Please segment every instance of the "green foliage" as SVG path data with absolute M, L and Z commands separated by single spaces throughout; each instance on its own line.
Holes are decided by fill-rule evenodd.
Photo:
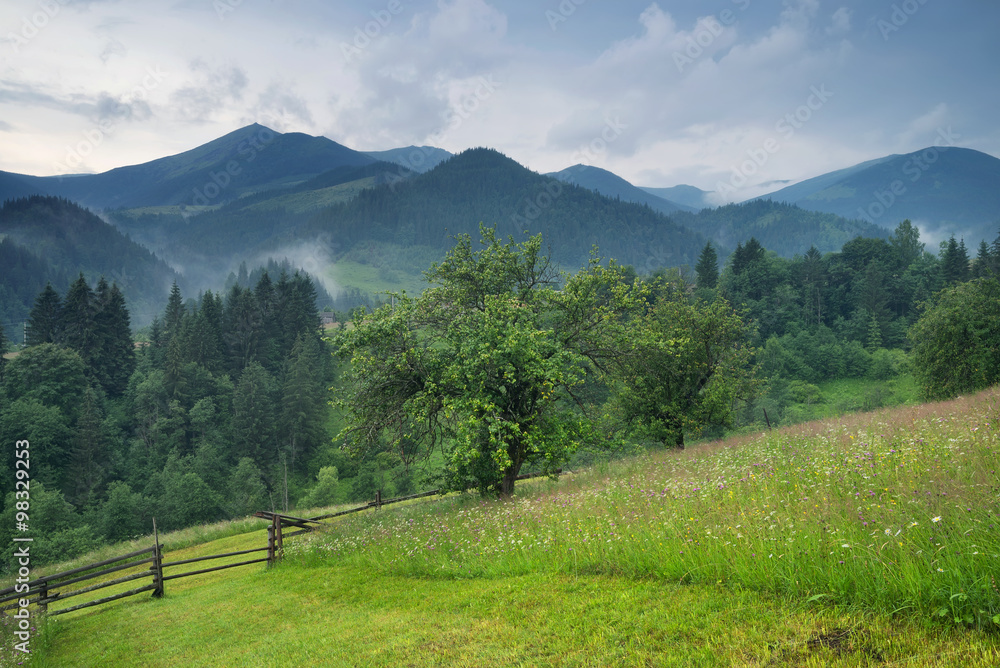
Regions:
M 689 302 L 681 293 L 663 295 L 646 315 L 628 324 L 628 354 L 621 359 L 621 386 L 613 402 L 615 409 L 631 429 L 640 428 L 640 433 L 668 446 L 683 447 L 685 432 L 699 433 L 704 426 L 729 424 L 736 401 L 750 399 L 757 393 L 759 384 L 752 363 L 753 350 L 745 344 L 751 333 L 741 318 L 724 299 L 719 298 L 710 304 Z
M 300 499 L 296 505 L 300 508 L 312 508 L 327 507 L 333 505 L 338 501 L 339 485 L 338 471 L 336 467 L 331 466 L 321 468 L 316 478 L 316 483 L 305 496 Z
M 133 491 L 129 485 L 122 481 L 113 481 L 107 488 L 106 499 L 101 510 L 101 531 L 106 540 L 113 542 L 129 540 L 148 533 L 152 530 L 149 500 L 141 494 Z
M 710 242 L 705 244 L 696 266 L 697 277 L 697 283 L 699 288 L 715 288 L 718 280 L 718 260 L 716 251 Z
M 913 347 L 913 368 L 926 398 L 933 399 L 946 398 L 988 387 L 1000 381 L 1000 282 L 992 279 L 979 279 L 947 289 L 940 296 L 936 304 L 925 313 L 909 332 Z
M 250 515 L 269 506 L 266 487 L 260 470 L 250 457 L 242 457 L 229 477 L 226 489 L 225 509 L 231 517 L 241 517 Z
M 607 337 L 619 326 L 620 318 L 639 303 L 615 267 L 592 262 L 587 269 L 567 279 L 561 291 L 554 290 L 557 275 L 541 252 L 541 235 L 520 243 L 499 241 L 494 230 L 482 227 L 483 249 L 473 250 L 470 236 L 462 235 L 444 261 L 427 272 L 431 285 L 418 300 L 402 295 L 334 337 L 341 358 L 353 360 L 351 372 L 339 400 L 350 426 L 341 434 L 356 451 L 378 451 L 383 438 L 404 462 L 413 459 L 412 443 L 423 445 L 425 454 L 441 444 L 447 462 L 446 485 L 452 488 L 476 487 L 482 491 L 510 495 L 522 466 L 536 464 L 546 471 L 553 471 L 565 462 L 587 433 L 587 420 L 579 411 L 575 392 L 587 373 L 597 371 L 607 355 Z

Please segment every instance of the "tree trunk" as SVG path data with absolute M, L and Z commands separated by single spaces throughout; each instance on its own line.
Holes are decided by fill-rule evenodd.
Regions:
M 505 470 L 503 474 L 499 495 L 502 498 L 507 498 L 512 497 L 517 476 L 518 476 L 520 465 L 512 466 Z

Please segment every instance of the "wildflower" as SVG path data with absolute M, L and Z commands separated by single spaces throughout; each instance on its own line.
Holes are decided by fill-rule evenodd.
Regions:
M 845 544 L 842 545 L 842 548 L 850 548 L 850 545 L 845 543 Z
M 937 523 L 941 521 L 942 517 L 940 516 L 935 516 L 937 517 L 932 518 L 932 522 Z

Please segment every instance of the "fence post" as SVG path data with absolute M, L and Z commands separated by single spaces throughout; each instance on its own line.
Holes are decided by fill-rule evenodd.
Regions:
M 275 533 L 274 526 L 275 518 L 272 516 L 272 523 L 267 527 L 268 537 L 268 566 L 272 566 L 275 561 Z
M 376 510 L 380 510 L 382 505 L 382 494 L 381 490 L 377 490 L 376 493 Z
M 282 518 L 276 515 L 275 520 L 276 535 L 275 536 L 275 546 L 276 560 L 280 560 L 283 556 Z
M 38 605 L 41 612 L 46 613 L 47 611 L 47 602 L 44 601 L 47 597 L 47 582 L 42 581 L 39 593 Z
M 153 579 L 154 589 L 152 595 L 155 598 L 160 598 L 164 595 L 164 591 L 162 567 L 162 556 L 158 539 L 158 531 L 156 526 L 155 517 L 153 518 L 154 538 L 153 556 L 154 560 L 151 570 L 153 571 Z

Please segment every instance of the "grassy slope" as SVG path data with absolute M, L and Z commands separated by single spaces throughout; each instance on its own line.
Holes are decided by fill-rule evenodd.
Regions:
M 1000 441 L 1000 390 L 972 398 L 843 418 L 609 465 L 554 483 L 521 486 L 515 502 L 487 503 L 472 497 L 457 497 L 347 517 L 326 535 L 290 547 L 285 563 L 270 572 L 255 566 L 169 583 L 164 601 L 132 600 L 56 618 L 36 644 L 40 666 L 107 665 L 565 665 L 936 665 L 990 666 L 1000 661 L 996 616 L 1000 611 L 1000 539 L 995 464 Z M 186 549 L 185 555 L 243 549 L 262 543 L 261 531 Z

